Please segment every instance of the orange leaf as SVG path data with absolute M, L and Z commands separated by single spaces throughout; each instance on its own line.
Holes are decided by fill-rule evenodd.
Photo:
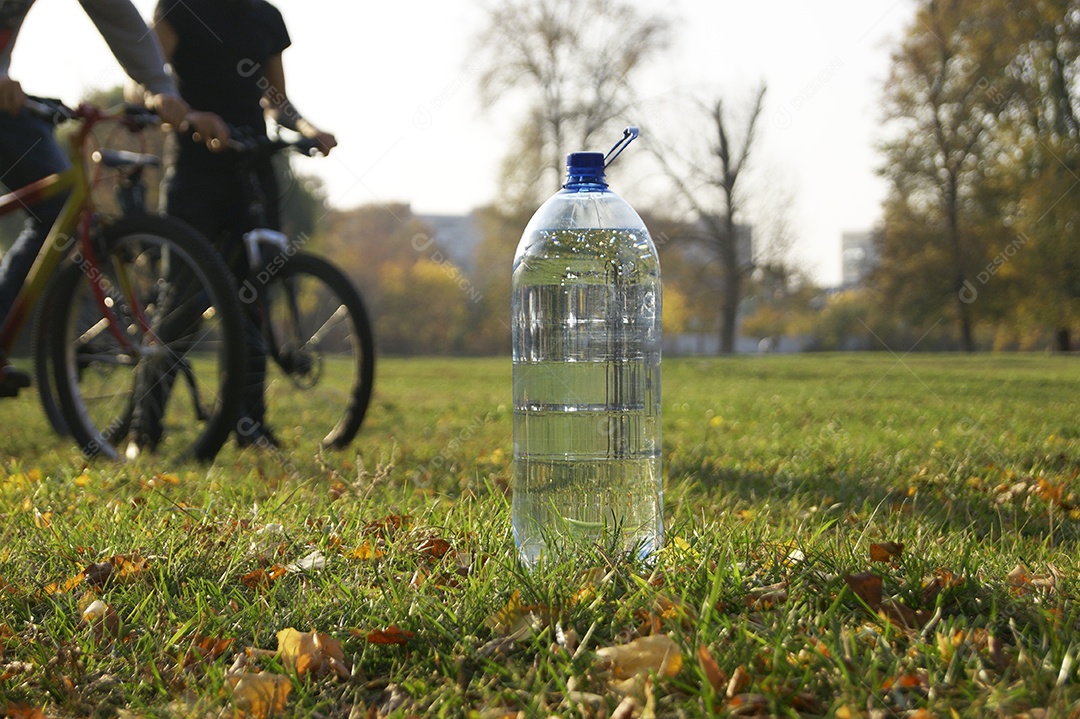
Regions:
M 389 644 L 404 645 L 408 643 L 408 640 L 415 636 L 413 632 L 400 629 L 395 623 L 384 630 L 374 630 L 365 635 L 368 642 L 375 644 Z
M 728 680 L 724 672 L 719 666 L 706 646 L 703 644 L 698 647 L 697 656 L 698 662 L 710 685 L 714 691 L 719 692 L 723 691 Z
M 1064 486 L 1053 483 L 1044 478 L 1039 478 L 1035 491 L 1043 500 L 1049 504 L 1055 504 L 1061 506 L 1065 505 L 1063 494 Z
M 48 594 L 67 593 L 85 581 L 86 577 L 85 572 L 81 572 L 77 575 L 69 579 L 62 583 L 54 583 L 46 586 L 44 592 Z
M 370 540 L 366 540 L 363 544 L 351 552 L 348 556 L 365 561 L 379 558 L 385 555 L 385 552 L 377 547 L 373 547 Z
M 116 555 L 108 560 L 117 579 L 128 579 L 138 575 L 146 571 L 149 565 L 149 561 L 139 555 Z
M 416 551 L 436 559 L 440 559 L 451 549 L 451 545 L 446 540 L 439 538 L 428 538 L 419 544 Z
M 10 719 L 45 719 L 45 715 L 40 709 L 26 705 L 8 704 L 5 710 L 4 716 Z
M 872 543 L 870 546 L 870 557 L 872 562 L 888 562 L 900 556 L 904 549 L 904 543 L 900 542 L 885 542 L 881 543 Z
M 235 640 L 231 638 L 224 638 L 206 637 L 196 634 L 191 641 L 191 648 L 180 661 L 181 667 L 186 667 L 203 660 L 212 662 L 227 653 L 231 648 Z
M 258 569 L 251 572 L 240 577 L 241 583 L 250 588 L 254 589 L 267 587 L 271 584 L 287 574 L 287 570 L 284 566 L 275 564 L 268 569 Z
M 731 697 L 728 706 L 732 711 L 732 714 L 736 716 L 759 716 L 768 711 L 768 698 L 762 694 L 753 694 L 745 693 Z
M 845 581 L 850 589 L 864 602 L 872 608 L 877 608 L 881 605 L 882 597 L 882 578 L 871 572 L 863 572 L 846 576 Z

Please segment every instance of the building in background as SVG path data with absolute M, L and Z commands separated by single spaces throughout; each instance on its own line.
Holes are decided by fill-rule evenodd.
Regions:
M 482 234 L 474 212 L 466 215 L 417 215 L 417 218 L 432 229 L 435 243 L 446 255 L 448 260 L 461 270 L 467 276 L 472 276 L 476 266 L 476 250 L 482 240 Z
M 848 289 L 861 285 L 873 269 L 877 267 L 880 257 L 875 240 L 875 233 L 869 231 L 843 232 L 841 240 L 842 274 L 841 289 Z

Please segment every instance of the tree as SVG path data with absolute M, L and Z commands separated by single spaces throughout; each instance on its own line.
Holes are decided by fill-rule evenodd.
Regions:
M 968 283 L 988 261 L 989 240 L 1000 213 L 994 202 L 989 160 L 995 153 L 999 119 L 1015 89 L 1003 71 L 1010 61 L 999 40 L 1008 16 L 991 7 L 997 0 L 920 0 L 916 16 L 900 48 L 893 55 L 891 72 L 886 87 L 886 113 L 898 136 L 885 147 L 887 162 L 883 173 L 893 185 L 886 203 L 880 279 L 887 285 L 886 296 L 899 307 L 918 308 L 917 319 L 929 323 L 933 315 L 954 317 L 961 346 L 968 351 L 975 349 L 975 314 Z
M 734 353 L 739 306 L 744 276 L 752 269 L 751 257 L 740 257 L 738 221 L 742 214 L 743 186 L 739 182 L 747 166 L 755 140 L 758 119 L 763 107 L 766 86 L 763 82 L 755 93 L 742 130 L 733 134 L 732 123 L 722 98 L 702 108 L 707 117 L 708 131 L 702 135 L 709 138 L 707 152 L 684 155 L 669 145 L 656 147 L 654 153 L 681 199 L 687 204 L 697 220 L 695 229 L 684 238 L 702 246 L 719 267 L 720 352 L 724 354 Z
M 633 100 L 630 79 L 648 60 L 668 44 L 669 22 L 659 15 L 645 16 L 628 3 L 618 0 L 505 0 L 489 9 L 486 28 L 477 40 L 483 70 L 480 74 L 481 97 L 488 108 L 514 92 L 528 97 L 526 114 L 518 129 L 518 141 L 504 162 L 504 200 L 514 207 L 535 207 L 561 184 L 564 156 L 569 150 L 590 149 L 596 136 L 615 137 Z
M 1071 350 L 1073 328 L 1080 320 L 1080 209 L 1075 199 L 1080 173 L 1080 2 L 1073 0 L 1014 0 L 1010 42 L 1017 52 L 1010 71 L 1020 85 L 1007 129 L 1008 144 L 1019 151 L 1003 161 L 1003 170 L 1015 177 L 1018 198 L 1008 219 L 1016 231 L 1015 258 L 1018 271 L 1012 273 L 1016 322 L 1040 324 L 1052 333 L 1055 347 L 1062 352 Z

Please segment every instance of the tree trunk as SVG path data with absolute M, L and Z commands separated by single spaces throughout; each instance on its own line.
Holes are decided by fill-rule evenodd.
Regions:
M 1067 327 L 1063 327 L 1058 330 L 1056 334 L 1056 350 L 1060 352 L 1071 352 L 1071 342 L 1070 329 Z
M 721 314 L 720 339 L 720 354 L 727 355 L 734 354 L 736 347 L 738 309 L 741 298 L 741 269 L 739 265 L 738 246 L 733 202 L 734 202 L 733 192 L 729 189 L 726 194 L 727 204 L 727 212 L 724 218 L 723 235 L 721 242 L 720 253 L 723 263 L 723 272 L 724 281 Z
M 971 303 L 963 301 L 961 292 L 965 286 L 965 254 L 961 239 L 959 216 L 958 180 L 956 172 L 950 172 L 945 198 L 945 209 L 949 242 L 952 250 L 953 268 L 956 278 L 954 291 L 958 313 L 961 347 L 966 352 L 975 352 Z
M 720 354 L 727 355 L 734 354 L 736 347 L 738 308 L 741 290 L 741 282 L 737 266 L 734 271 L 726 271 L 726 277 L 721 315 L 720 340 Z

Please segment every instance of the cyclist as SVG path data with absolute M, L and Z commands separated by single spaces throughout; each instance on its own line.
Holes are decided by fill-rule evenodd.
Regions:
M 286 95 L 282 53 L 292 43 L 280 12 L 266 0 L 159 0 L 154 13 L 154 28 L 182 95 L 189 104 L 217 114 L 229 125 L 255 137 L 267 137 L 266 114 L 285 127 L 317 140 L 325 155 L 337 144 L 335 138 L 301 117 Z M 169 138 L 167 170 L 163 182 L 163 210 L 187 222 L 215 242 L 241 282 L 249 270 L 243 240 L 244 233 L 254 228 L 242 174 L 244 158 L 234 153 L 212 153 L 195 139 L 179 131 Z M 278 444 L 265 423 L 264 383 L 266 367 L 266 350 L 253 315 L 247 324 L 249 366 L 245 386 L 245 417 L 236 428 L 239 444 Z M 266 227 L 279 230 L 278 187 L 273 167 L 269 161 L 255 169 L 266 205 Z
M 0 0 L 0 179 L 10 188 L 21 187 L 68 168 L 68 160 L 54 139 L 51 125 L 29 114 L 24 107 L 25 97 L 20 83 L 9 76 L 11 51 L 26 14 L 35 0 Z M 181 98 L 165 69 L 165 62 L 158 43 L 130 0 L 80 0 L 83 7 L 128 75 L 144 88 L 147 106 L 158 112 L 164 122 L 177 126 L 185 122 L 190 108 Z M 28 208 L 25 228 L 0 263 L 0 325 L 5 320 L 49 229 L 62 208 L 65 197 L 56 196 Z M 30 376 L 8 364 L 6 358 L 0 355 L 0 397 L 11 397 L 30 384 Z M 214 125 L 206 115 L 190 118 L 208 140 L 217 139 Z

